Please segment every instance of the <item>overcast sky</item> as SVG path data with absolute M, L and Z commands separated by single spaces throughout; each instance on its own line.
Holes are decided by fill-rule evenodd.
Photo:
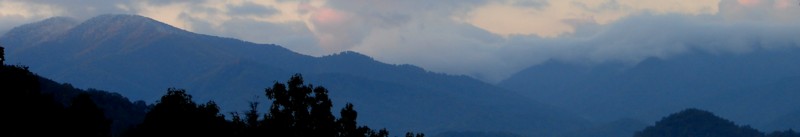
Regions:
M 490 82 L 496 82 L 524 68 L 541 63 L 550 59 L 589 64 L 611 61 L 627 63 L 635 63 L 649 57 L 667 58 L 692 50 L 701 50 L 721 54 L 742 54 L 757 48 L 777 49 L 800 46 L 800 1 L 796 0 L 80 0 L 0 0 L 0 34 L 18 25 L 41 20 L 53 16 L 65 16 L 83 20 L 102 14 L 136 14 L 152 18 L 180 28 L 198 33 L 236 38 L 259 43 L 274 43 L 303 54 L 319 56 L 345 51 L 357 51 L 389 64 L 413 64 L 431 71 L 472 76 Z

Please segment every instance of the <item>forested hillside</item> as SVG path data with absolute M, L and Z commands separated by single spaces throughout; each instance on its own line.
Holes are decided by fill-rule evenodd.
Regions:
M 277 82 L 265 91 L 268 100 L 272 101 L 268 113 L 259 113 L 257 109 L 258 102 L 251 102 L 251 109 L 241 116 L 237 113 L 230 113 L 231 119 L 226 119 L 219 106 L 211 100 L 206 103 L 196 103 L 185 90 L 170 88 L 164 96 L 151 106 L 145 106 L 142 101 L 132 102 L 118 94 L 93 89 L 87 90 L 77 89 L 68 84 L 60 84 L 38 76 L 28 70 L 28 67 L 18 65 L 14 66 L 2 64 L 0 68 L 0 88 L 7 95 L 1 100 L 6 104 L 10 104 L 6 111 L 10 116 L 5 118 L 2 126 L 10 129 L 3 135 L 10 136 L 82 136 L 89 137 L 120 136 L 136 137 L 163 136 L 283 136 L 304 137 L 308 136 L 331 137 L 388 137 L 390 133 L 386 129 L 375 130 L 357 123 L 358 114 L 353 104 L 347 104 L 337 119 L 332 113 L 333 104 L 328 95 L 328 90 L 320 86 L 306 85 L 299 74 L 292 77 L 285 84 Z M 405 136 L 414 137 L 421 137 L 425 134 L 408 132 Z M 1 51 L 0 59 L 5 59 Z

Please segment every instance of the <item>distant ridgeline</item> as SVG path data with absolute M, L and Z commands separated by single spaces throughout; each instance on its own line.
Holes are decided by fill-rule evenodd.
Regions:
M 697 109 L 687 109 L 668 116 L 657 122 L 655 125 L 647 127 L 643 130 L 635 133 L 634 137 L 800 137 L 800 134 L 790 129 L 785 131 L 776 131 L 766 134 L 748 126 L 739 126 L 728 120 L 719 117 L 710 112 Z
M 345 52 L 319 57 L 300 54 L 278 45 L 253 43 L 236 39 L 193 33 L 150 18 L 137 15 L 100 15 L 81 22 L 63 17 L 55 17 L 15 27 L 0 36 L 0 42 L 10 57 L 5 62 L 30 66 L 30 70 L 55 81 L 71 83 L 75 87 L 84 89 L 91 88 L 113 91 L 133 100 L 143 100 L 151 104 L 159 99 L 168 87 L 178 87 L 193 95 L 193 99 L 205 101 L 212 100 L 220 107 L 220 111 L 230 117 L 229 112 L 237 112 L 250 109 L 248 102 L 257 97 L 261 105 L 259 111 L 267 112 L 264 88 L 271 86 L 273 81 L 283 81 L 297 73 L 303 74 L 305 82 L 324 84 L 326 89 L 334 91 L 328 94 L 334 101 L 334 108 L 342 108 L 348 102 L 357 104 L 362 124 L 385 128 L 394 133 L 414 131 L 432 134 L 450 131 L 479 131 L 506 132 L 532 136 L 554 136 L 560 133 L 579 129 L 591 122 L 577 115 L 523 96 L 511 91 L 465 76 L 431 72 L 412 65 L 387 64 L 356 52 Z
M 332 103 L 325 88 L 303 84 L 303 79 L 299 74 L 295 75 L 285 84 L 276 82 L 273 87 L 267 89 L 266 94 L 273 102 L 268 113 L 262 115 L 255 109 L 259 103 L 251 103 L 251 109 L 242 117 L 237 113 L 231 113 L 233 119 L 229 120 L 219 112 L 220 108 L 212 101 L 202 104 L 195 103 L 186 91 L 172 88 L 155 104 L 148 106 L 142 101 L 132 102 L 118 94 L 93 89 L 85 90 L 77 89 L 68 84 L 60 84 L 32 73 L 25 66 L 1 64 L 0 69 L 0 90 L 5 94 L 1 100 L 6 106 L 2 125 L 5 129 L 1 136 L 80 136 L 87 137 L 128 136 L 132 137 L 145 136 L 218 136 L 233 137 L 242 136 L 328 137 L 388 137 L 389 133 L 384 129 L 374 130 L 366 126 L 358 126 L 356 122 L 357 113 L 351 103 L 341 110 L 340 118 L 336 118 L 331 112 Z M 405 137 L 422 137 L 425 135 L 408 132 Z M 0 46 L 0 60 L 4 60 L 3 48 Z

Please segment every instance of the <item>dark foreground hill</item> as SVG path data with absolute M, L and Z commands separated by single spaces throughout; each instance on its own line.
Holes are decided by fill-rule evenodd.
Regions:
M 347 101 L 358 105 L 363 123 L 377 127 L 386 127 L 392 131 L 412 131 L 432 133 L 447 131 L 486 131 L 509 132 L 527 135 L 551 136 L 563 132 L 581 128 L 589 122 L 584 119 L 501 88 L 464 76 L 455 76 L 428 72 L 415 66 L 385 64 L 354 52 L 347 52 L 321 57 L 313 57 L 295 53 L 277 45 L 257 44 L 234 39 L 191 33 L 144 17 L 132 15 L 102 15 L 80 23 L 64 18 L 55 18 L 18 27 L 0 37 L 0 44 L 7 47 L 6 54 L 12 58 L 6 62 L 12 64 L 17 63 L 29 65 L 32 71 L 61 82 L 67 82 L 81 88 L 92 87 L 116 92 L 136 100 L 154 101 L 169 87 L 184 88 L 199 101 L 214 100 L 227 112 L 246 110 L 248 101 L 264 100 L 264 88 L 297 73 L 302 73 L 309 83 L 320 84 L 333 91 L 334 108 L 341 108 Z
M 792 130 L 776 131 L 766 134 L 749 126 L 743 126 L 737 125 L 733 122 L 719 117 L 712 113 L 704 110 L 694 109 L 686 109 L 670 115 L 657 122 L 653 126 L 649 126 L 642 130 L 634 134 L 634 137 L 800 137 L 800 134 Z
M 1 134 L 8 136 L 85 136 L 94 133 L 100 136 L 117 135 L 142 122 L 148 107 L 142 102 L 131 102 L 126 98 L 116 93 L 92 89 L 86 90 L 77 89 L 68 84 L 60 84 L 48 79 L 37 76 L 23 67 L 0 64 L 0 90 L 3 95 L 2 103 L 5 107 L 3 125 L 7 130 Z

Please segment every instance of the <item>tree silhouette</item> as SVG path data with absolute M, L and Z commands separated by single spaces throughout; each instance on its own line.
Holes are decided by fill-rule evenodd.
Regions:
M 153 105 L 149 108 L 140 124 L 128 130 L 123 136 L 137 137 L 162 136 L 223 136 L 246 137 L 264 136 L 315 137 L 389 137 L 389 132 L 385 129 L 373 130 L 366 126 L 358 126 L 356 120 L 358 115 L 353 104 L 348 103 L 340 112 L 341 117 L 337 119 L 331 112 L 332 102 L 328 95 L 328 89 L 303 84 L 302 76 L 295 74 L 285 85 L 277 82 L 265 91 L 268 98 L 273 101 L 267 114 L 261 120 L 257 109 L 259 104 L 255 102 L 250 102 L 250 110 L 245 112 L 245 118 L 241 118 L 238 113 L 232 113 L 232 120 L 228 121 L 219 113 L 220 109 L 213 101 L 202 104 L 195 103 L 192 98 L 185 90 L 172 88 Z M 6 104 L 16 104 L 5 108 L 13 113 L 3 119 L 2 126 L 8 130 L 0 134 L 6 136 L 73 136 L 104 137 L 111 136 L 111 126 L 112 122 L 94 100 L 98 98 L 108 98 L 107 95 L 93 95 L 89 92 L 83 91 L 73 97 L 66 107 L 51 96 L 42 94 L 40 87 L 39 78 L 24 67 L 1 65 L 0 70 L 0 89 L 9 96 L 2 96 L 1 101 Z M 55 84 L 47 83 L 47 88 L 52 90 L 57 85 L 62 89 L 81 91 L 68 84 Z M 101 102 L 109 102 L 102 99 Z M 416 137 L 422 137 L 420 133 Z
M 249 103 L 250 109 L 245 115 L 246 115 L 246 122 L 247 126 L 254 127 L 259 127 L 259 123 L 260 123 L 258 120 L 259 116 L 257 108 L 259 103 L 257 102 L 251 102 Z
M 263 123 L 266 127 L 269 134 L 296 137 L 314 136 L 325 137 L 386 137 L 389 133 L 384 129 L 375 131 L 366 126 L 359 127 L 356 122 L 357 113 L 354 109 L 354 105 L 349 103 L 341 111 L 341 118 L 336 119 L 331 112 L 332 103 L 328 95 L 328 90 L 323 87 L 315 87 L 312 85 L 304 85 L 303 77 L 299 74 L 295 74 L 284 84 L 276 82 L 271 88 L 267 88 L 266 95 L 272 102 L 269 113 L 267 114 Z
M 219 108 L 214 102 L 210 101 L 204 105 L 199 105 L 192 101 L 191 95 L 187 94 L 185 90 L 170 88 L 166 95 L 162 96 L 155 106 L 147 113 L 143 123 L 131 131 L 130 136 L 225 136 L 231 133 L 228 128 L 228 124 L 223 115 L 219 114 Z
M 58 136 L 63 131 L 64 121 L 67 117 L 64 112 L 63 104 L 54 101 L 52 96 L 41 93 L 39 79 L 36 75 L 29 71 L 27 67 L 19 66 L 12 66 L 0 65 L 0 90 L 4 94 L 0 99 L 0 103 L 5 104 L 4 111 L 10 113 L 5 113 L 0 126 L 4 127 L 5 132 L 1 133 L 4 136 Z M 31 131 L 44 131 L 42 132 L 29 132 Z
M 354 109 L 353 104 L 347 103 L 345 107 L 340 111 L 341 118 L 336 121 L 339 126 L 339 136 L 342 137 L 388 137 L 389 133 L 386 129 L 382 129 L 377 132 L 371 129 L 367 126 L 358 126 L 356 121 L 357 117 L 357 113 Z
M 313 89 L 314 95 L 314 99 L 311 105 L 311 110 L 310 115 L 312 119 L 312 125 L 314 125 L 312 128 L 312 136 L 334 136 L 337 134 L 336 129 L 335 117 L 331 114 L 332 103 L 327 94 L 328 92 L 326 88 L 318 87 Z
M 341 110 L 340 114 L 341 118 L 337 121 L 341 129 L 340 130 L 340 136 L 343 137 L 355 137 L 362 136 L 367 133 L 365 132 L 360 131 L 357 125 L 356 120 L 357 116 L 357 112 L 353 109 L 353 105 L 349 103 Z
M 317 137 L 386 137 L 390 134 L 384 129 L 376 132 L 365 126 L 359 127 L 356 122 L 357 113 L 354 109 L 353 105 L 348 103 L 341 111 L 342 118 L 338 119 L 330 112 L 333 105 L 328 95 L 328 90 L 323 87 L 315 87 L 312 85 L 305 85 L 301 75 L 297 73 L 288 80 L 286 84 L 275 82 L 272 87 L 266 89 L 265 92 L 268 99 L 272 101 L 268 113 L 265 115 L 263 120 L 259 120 L 259 115 L 257 110 L 258 102 L 250 102 L 250 110 L 244 112 L 246 118 L 241 118 L 238 113 L 232 113 L 232 124 L 235 132 L 235 136 L 275 136 L 306 137 L 310 136 Z
M 334 118 L 330 111 L 332 104 L 327 95 L 327 90 L 322 87 L 315 88 L 311 85 L 305 85 L 301 75 L 297 74 L 290 78 L 286 85 L 276 82 L 273 86 L 265 91 L 268 99 L 273 100 L 269 113 L 265 118 L 267 129 L 273 133 L 284 135 L 301 137 L 306 136 L 330 136 L 335 135 L 334 124 Z
M 265 125 L 268 126 L 268 132 L 276 134 L 288 135 L 295 136 L 291 133 L 295 133 L 290 128 L 294 125 L 294 121 L 293 113 L 291 109 L 291 100 L 285 85 L 277 82 L 272 86 L 274 87 L 266 89 L 266 94 L 268 98 L 273 100 L 269 113 L 265 118 Z
M 263 121 L 259 121 L 259 114 L 257 109 L 259 102 L 250 102 L 249 104 L 250 110 L 246 111 L 244 120 L 241 118 L 238 113 L 232 113 L 232 124 L 234 131 L 234 136 L 245 137 L 250 137 L 263 136 L 267 135 L 267 133 Z

